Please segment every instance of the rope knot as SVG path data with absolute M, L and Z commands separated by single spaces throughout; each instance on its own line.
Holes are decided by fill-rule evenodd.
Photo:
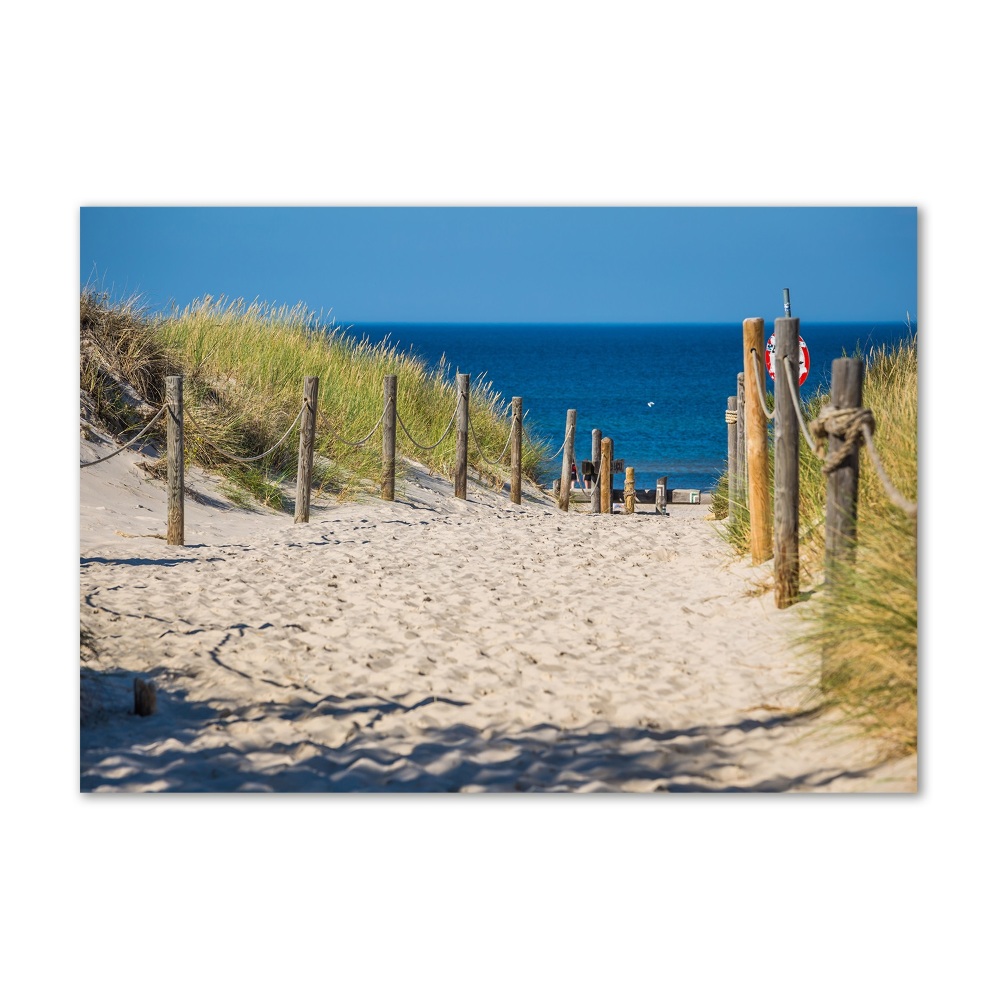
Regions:
M 833 454 L 827 455 L 823 468 L 824 474 L 829 474 L 840 466 L 864 437 L 866 430 L 870 434 L 874 433 L 875 424 L 874 415 L 870 409 L 858 408 L 839 408 L 828 405 L 821 408 L 819 416 L 810 423 L 810 430 L 817 439 L 823 439 L 832 436 L 843 438 L 843 442 Z

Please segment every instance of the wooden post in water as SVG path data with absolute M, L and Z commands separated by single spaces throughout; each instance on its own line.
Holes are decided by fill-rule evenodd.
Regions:
M 563 511 L 569 511 L 572 484 L 571 475 L 571 469 L 574 462 L 574 446 L 577 411 L 569 408 L 566 419 L 566 435 L 564 441 L 563 455 L 559 501 L 559 509 Z
M 601 490 L 600 486 L 601 448 L 602 435 L 600 430 L 595 428 L 592 432 L 592 461 L 594 472 L 591 484 L 591 512 L 596 514 L 601 512 Z
M 766 378 L 764 359 L 764 320 L 758 317 L 744 319 L 743 326 L 744 369 L 746 375 L 745 420 L 746 428 L 748 491 L 748 506 L 750 522 L 750 551 L 752 564 L 757 565 L 770 559 L 773 554 L 771 506 L 770 502 L 767 418 L 758 396 L 765 392 Z
M 742 505 L 746 504 L 747 485 L 746 472 L 746 440 L 745 417 L 745 374 L 741 371 L 737 377 L 737 423 L 736 466 L 736 495 L 738 502 Z
M 385 375 L 384 380 L 384 410 L 382 430 L 382 471 L 381 496 L 383 500 L 394 501 L 396 452 L 397 394 L 397 375 Z
M 318 396 L 318 376 L 306 376 L 304 380 L 303 393 L 304 411 L 301 418 L 296 489 L 296 498 L 294 523 L 307 523 L 309 520 L 317 404 Z
M 612 485 L 611 480 L 612 458 L 612 439 L 602 436 L 601 443 L 600 481 L 601 513 L 609 515 L 612 511 Z
M 831 581 L 840 562 L 853 559 L 855 555 L 858 496 L 859 448 L 857 443 L 827 478 L 825 549 L 825 577 L 827 582 Z M 832 362 L 830 404 L 834 408 L 856 409 L 862 407 L 864 371 L 864 363 L 862 358 L 837 358 Z M 832 454 L 844 445 L 844 437 L 830 435 L 828 439 L 828 454 Z
M 511 479 L 510 496 L 511 502 L 521 505 L 522 449 L 522 411 L 523 401 L 522 397 L 512 397 L 512 412 L 513 426 L 511 452 Z
M 168 495 L 167 512 L 167 545 L 184 545 L 184 451 L 183 428 L 183 376 L 167 376 L 166 381 L 167 421 L 167 437 L 166 444 Z
M 457 374 L 459 400 L 458 400 L 455 486 L 455 497 L 463 500 L 467 500 L 468 448 L 469 407 L 469 374 Z
M 727 415 L 726 413 L 728 454 L 727 463 L 728 501 L 728 517 L 733 518 L 737 503 L 736 492 L 737 475 L 736 464 L 737 436 L 736 417 L 737 397 L 731 395 L 727 400 Z
M 774 441 L 775 464 L 774 473 L 774 562 L 775 600 L 777 608 L 786 608 L 799 599 L 799 446 L 800 431 L 796 409 L 799 404 L 799 318 L 782 317 L 775 320 L 775 349 L 773 359 L 775 392 Z M 786 361 L 791 361 L 793 368 L 791 383 L 788 377 Z
M 625 481 L 623 497 L 624 503 L 624 514 L 635 514 L 635 472 L 634 467 L 627 467 L 625 471 Z

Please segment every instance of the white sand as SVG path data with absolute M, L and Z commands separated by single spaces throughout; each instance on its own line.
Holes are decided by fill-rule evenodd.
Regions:
M 759 593 L 771 570 L 734 557 L 706 506 L 672 505 L 666 518 L 643 506 L 635 516 L 561 512 L 537 490 L 527 490 L 521 507 L 470 482 L 467 502 L 454 499 L 453 485 L 412 467 L 396 502 L 330 505 L 299 526 L 286 514 L 243 511 L 220 499 L 210 478 L 188 469 L 187 483 L 212 501 L 186 503 L 184 547 L 165 545 L 165 488 L 136 469 L 136 455 L 127 453 L 81 471 L 81 625 L 95 636 L 98 656 L 85 660 L 81 691 L 81 789 L 132 791 L 784 791 L 915 792 L 916 759 L 874 766 L 874 748 L 800 711 L 815 664 L 790 651 L 799 622 L 795 609 L 777 611 L 771 592 Z M 159 709 L 147 718 L 131 713 L 136 676 L 156 681 Z M 83 441 L 82 461 L 113 450 Z

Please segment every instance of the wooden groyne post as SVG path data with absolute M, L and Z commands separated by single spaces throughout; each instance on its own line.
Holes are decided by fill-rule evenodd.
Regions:
M 775 600 L 778 608 L 786 608 L 799 599 L 799 426 L 796 410 L 799 404 L 799 318 L 782 317 L 775 320 L 775 347 L 773 363 L 775 391 L 774 426 L 774 562 Z M 786 369 L 786 361 L 791 361 L 793 369 L 791 384 Z
M 574 446 L 577 412 L 574 408 L 567 411 L 559 500 L 559 509 L 563 511 L 569 510 L 572 483 L 571 478 L 571 471 L 574 460 Z
M 512 397 L 512 412 L 513 426 L 511 452 L 511 479 L 510 496 L 511 502 L 520 505 L 522 501 L 521 497 L 522 459 L 522 434 L 523 430 L 522 419 L 523 397 Z
M 305 523 L 309 521 L 317 404 L 318 398 L 318 376 L 305 376 L 303 388 L 303 402 L 304 410 L 300 424 L 299 450 L 296 487 L 296 495 L 294 523 Z
M 831 580 L 840 561 L 853 559 L 855 554 L 857 525 L 859 460 L 859 448 L 856 441 L 834 470 L 827 475 L 825 547 L 825 573 L 827 582 Z M 856 409 L 861 407 L 863 395 L 864 363 L 860 357 L 834 359 L 831 374 L 830 406 L 834 408 Z M 828 454 L 833 455 L 844 446 L 845 438 L 830 434 L 828 440 Z
M 385 375 L 384 380 L 384 410 L 382 430 L 382 471 L 381 496 L 383 500 L 394 501 L 396 446 L 397 401 L 397 375 Z
M 467 500 L 468 450 L 469 404 L 469 374 L 457 374 L 458 398 L 455 488 L 455 497 L 463 500 Z
M 600 486 L 601 450 L 602 433 L 599 429 L 593 428 L 592 433 L 592 443 L 591 454 L 594 473 L 591 482 L 591 512 L 596 514 L 601 512 L 601 490 Z
M 167 419 L 167 438 L 166 443 L 168 492 L 167 513 L 167 545 L 184 545 L 184 450 L 183 427 L 183 376 L 168 376 L 165 381 L 166 385 Z
M 755 566 L 772 558 L 772 525 L 769 480 L 769 462 L 767 432 L 767 418 L 760 401 L 757 386 L 763 391 L 765 386 L 764 347 L 764 322 L 761 317 L 744 319 L 743 326 L 744 369 L 747 382 L 745 422 L 746 426 L 746 451 L 748 486 L 748 506 L 750 522 L 750 547 L 751 561 Z

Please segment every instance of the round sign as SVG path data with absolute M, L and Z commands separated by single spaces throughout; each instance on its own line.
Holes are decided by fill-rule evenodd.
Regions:
M 799 386 L 803 384 L 808 376 L 810 364 L 810 355 L 804 339 L 799 335 Z M 766 343 L 765 356 L 766 367 L 770 377 L 774 379 L 773 355 L 775 350 L 775 337 L 773 333 Z

